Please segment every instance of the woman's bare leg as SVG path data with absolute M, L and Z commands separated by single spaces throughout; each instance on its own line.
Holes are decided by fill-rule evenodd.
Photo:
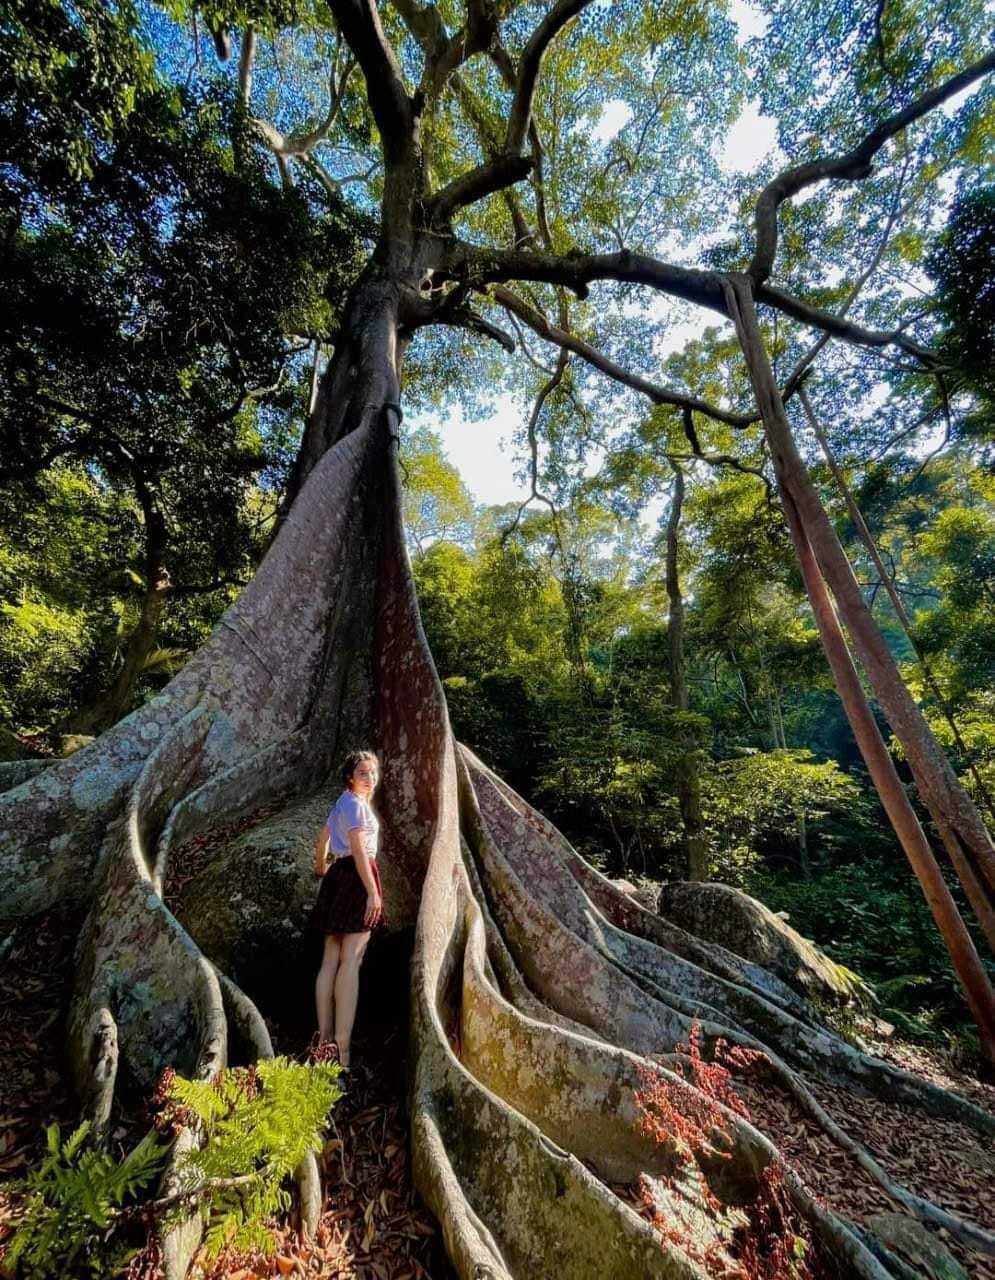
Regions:
M 331 1038 L 334 1025 L 334 997 L 336 978 L 340 964 L 342 935 L 326 935 L 322 963 L 315 983 L 315 999 L 319 1038 L 323 1042 Z
M 369 931 L 360 933 L 349 933 L 341 936 L 341 950 L 334 990 L 334 1035 L 339 1051 L 340 1060 L 344 1066 L 350 1065 L 350 1045 L 358 998 L 359 971 L 370 936 Z

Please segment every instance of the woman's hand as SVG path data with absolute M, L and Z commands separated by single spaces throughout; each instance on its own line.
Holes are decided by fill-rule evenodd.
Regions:
M 368 928 L 372 928 L 378 921 L 382 913 L 382 898 L 380 892 L 374 889 L 368 893 L 366 909 L 364 916 L 364 925 Z
M 315 876 L 321 880 L 327 870 L 330 833 L 326 824 L 317 833 L 315 841 Z

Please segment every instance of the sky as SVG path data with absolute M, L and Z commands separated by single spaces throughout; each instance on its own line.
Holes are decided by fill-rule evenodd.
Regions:
M 507 395 L 495 399 L 494 414 L 468 422 L 456 405 L 443 416 L 410 416 L 411 425 L 428 424 L 440 433 L 449 460 L 458 470 L 475 501 L 485 506 L 523 500 L 529 489 L 522 475 L 525 459 L 513 449 L 511 441 L 516 429 L 522 425 L 523 409 Z M 721 152 L 715 158 L 726 173 L 747 172 L 776 147 L 775 121 L 760 114 L 756 102 L 748 102 L 727 136 Z M 740 42 L 763 32 L 767 20 L 743 0 L 730 0 L 729 13 L 738 26 Z M 630 111 L 623 102 L 607 102 L 594 134 L 600 141 L 607 142 L 626 122 Z M 679 348 L 702 327 L 698 321 L 690 318 L 686 323 L 675 325 L 669 330 L 665 347 L 661 347 L 660 356 Z

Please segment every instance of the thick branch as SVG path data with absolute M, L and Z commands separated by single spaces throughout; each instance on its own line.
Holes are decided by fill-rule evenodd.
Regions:
M 475 54 L 487 48 L 497 31 L 497 15 L 490 0 L 468 0 L 466 21 L 463 27 L 450 37 L 447 33 L 436 4 L 419 5 L 413 0 L 395 0 L 395 6 L 403 21 L 422 49 L 425 56 L 425 63 L 420 88 L 427 98 L 437 98 L 453 72 Z
M 308 157 L 316 145 L 327 138 L 331 132 L 340 111 L 349 79 L 357 64 L 354 58 L 348 58 L 340 79 L 337 79 L 337 56 L 329 75 L 329 106 L 323 121 L 313 130 L 284 134 L 269 122 L 259 119 L 254 119 L 254 124 L 267 143 L 279 157 Z
M 532 168 L 532 158 L 516 154 L 499 155 L 452 181 L 435 196 L 430 203 L 433 221 L 440 223 L 448 221 L 453 213 L 525 178 Z
M 755 212 L 756 248 L 748 273 L 758 286 L 768 279 L 772 268 L 777 248 L 777 212 L 781 204 L 805 188 L 826 179 L 860 181 L 870 176 L 874 156 L 888 140 L 995 68 L 995 50 L 987 56 L 923 95 L 881 123 L 856 147 L 844 155 L 825 158 L 795 167 L 781 174 L 766 187 L 758 199 Z
M 254 26 L 250 24 L 246 26 L 242 39 L 239 60 L 238 87 L 238 96 L 243 107 L 247 109 L 250 100 L 257 40 L 257 34 Z
M 333 14 L 366 79 L 368 100 L 383 141 L 386 160 L 400 160 L 407 148 L 414 128 L 414 115 L 412 103 L 404 87 L 401 70 L 394 51 L 384 33 L 376 6 L 371 0 L 329 0 Z
M 765 283 L 755 289 L 756 301 L 771 306 L 792 318 L 852 344 L 877 348 L 895 345 L 926 365 L 934 366 L 939 362 L 936 354 L 909 338 L 900 330 L 871 330 L 847 320 L 844 316 L 827 313 L 784 291 Z
M 542 59 L 550 43 L 568 22 L 589 4 L 591 0 L 559 0 L 533 34 L 523 54 L 519 68 L 518 78 L 511 110 L 506 141 L 506 151 L 517 155 L 523 148 L 530 120 L 536 84 Z
M 625 251 L 614 254 L 595 254 L 573 253 L 561 255 L 524 250 L 485 249 L 457 240 L 449 262 L 442 272 L 456 278 L 468 278 L 475 287 L 514 280 L 527 280 L 564 285 L 584 299 L 591 281 L 608 279 L 644 284 L 727 316 L 720 273 L 675 266 L 644 255 Z

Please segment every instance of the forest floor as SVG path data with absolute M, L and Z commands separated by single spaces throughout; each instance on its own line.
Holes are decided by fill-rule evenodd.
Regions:
M 451 1280 L 454 1274 L 445 1257 L 439 1228 L 413 1190 L 405 1109 L 406 1037 L 402 1021 L 363 1025 L 354 1043 L 355 1069 L 344 1097 L 337 1105 L 322 1156 L 325 1190 L 324 1208 L 316 1240 L 303 1244 L 289 1228 L 277 1229 L 272 1258 L 230 1260 L 208 1273 L 209 1280 L 243 1280 L 274 1276 L 322 1277 L 334 1280 Z M 45 1125 L 73 1121 L 74 1110 L 62 1069 L 63 1018 L 71 986 L 73 949 L 81 916 L 52 916 L 13 931 L 0 952 L 0 1181 L 17 1178 L 42 1154 Z M 822 1086 L 814 1086 L 820 1101 L 842 1125 L 861 1139 L 893 1178 L 964 1218 L 995 1231 L 995 1154 L 986 1141 L 956 1122 L 933 1119 L 913 1109 Z M 881 1191 L 799 1111 L 791 1099 L 765 1083 L 742 1079 L 736 1082 L 755 1124 L 774 1140 L 813 1191 L 842 1216 L 859 1223 L 870 1215 L 894 1210 Z M 879 1055 L 968 1097 L 995 1113 L 995 1090 L 924 1049 L 887 1040 L 872 1046 Z M 307 1037 L 304 1028 L 272 1027 L 277 1052 L 303 1055 Z M 945 1241 L 976 1280 L 995 1280 L 995 1260 L 968 1253 Z M 11 1209 L 0 1188 L 0 1240 L 9 1224 Z M 217 838 L 230 839 L 230 828 Z

